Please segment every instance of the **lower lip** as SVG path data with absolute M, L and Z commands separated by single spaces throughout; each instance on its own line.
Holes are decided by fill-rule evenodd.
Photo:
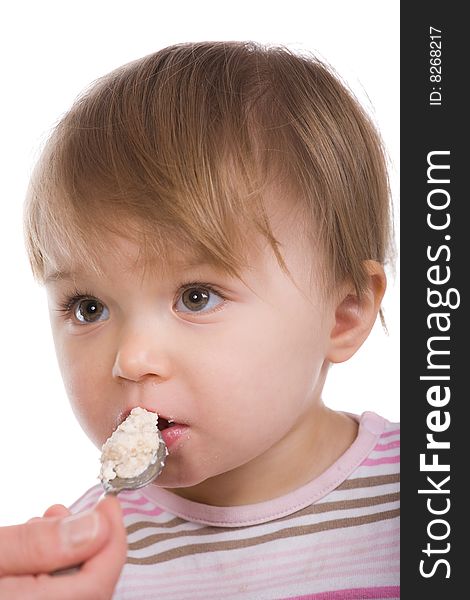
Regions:
M 174 446 L 180 441 L 188 438 L 189 427 L 184 425 L 174 425 L 174 426 L 164 429 L 161 433 L 163 439 L 166 445 L 169 449 Z

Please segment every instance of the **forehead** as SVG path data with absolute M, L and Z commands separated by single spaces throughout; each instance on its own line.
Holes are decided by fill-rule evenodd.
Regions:
M 138 224 L 130 223 L 126 232 L 125 224 L 105 232 L 97 230 L 91 235 L 85 235 L 73 252 L 61 253 L 60 242 L 52 249 L 45 267 L 44 280 L 47 285 L 53 282 L 93 276 L 109 276 L 116 272 L 134 274 L 141 273 L 143 277 L 149 273 L 160 278 L 179 273 L 209 268 L 223 275 L 228 274 L 238 276 L 243 272 L 258 272 L 259 277 L 273 259 L 278 262 L 273 245 L 286 261 L 288 270 L 311 270 L 313 254 L 300 242 L 305 240 L 304 231 L 305 221 L 300 214 L 299 203 L 293 206 L 292 199 L 285 196 L 277 189 L 271 188 L 265 197 L 264 206 L 268 227 L 241 231 L 239 249 L 229 243 L 230 258 L 237 257 L 237 266 L 235 270 L 225 267 L 229 263 L 218 245 L 214 244 L 215 253 L 206 253 L 196 239 L 193 244 L 188 238 L 180 239 L 178 235 L 160 236 L 144 231 Z M 153 243 L 158 238 L 158 244 Z
M 58 257 L 46 266 L 45 277 L 46 284 L 61 280 L 73 281 L 75 279 L 93 274 L 98 277 L 111 274 L 118 271 L 133 274 L 139 272 L 143 274 L 150 271 L 154 274 L 164 275 L 174 271 L 182 272 L 210 265 L 198 251 L 182 251 L 178 252 L 169 249 L 165 255 L 160 257 L 154 253 L 143 254 L 141 247 L 135 242 L 120 236 L 107 236 L 107 243 L 105 238 L 99 252 L 99 259 L 91 261 L 85 255 L 78 259 L 74 258 Z
M 272 227 L 285 267 L 281 265 L 269 241 L 262 235 L 257 236 L 257 243 L 246 249 L 246 262 L 235 274 L 210 261 L 194 248 L 183 247 L 168 249 L 164 257 L 143 254 L 140 244 L 122 237 L 114 236 L 105 243 L 97 265 L 89 263 L 82 254 L 82 260 L 58 261 L 46 271 L 46 286 L 52 293 L 57 286 L 70 284 L 79 287 L 89 287 L 92 291 L 102 284 L 121 290 L 128 286 L 132 289 L 148 283 L 172 286 L 190 281 L 209 282 L 221 285 L 241 285 L 269 303 L 273 289 L 287 298 L 294 287 L 316 311 L 327 305 L 328 301 L 323 292 L 323 274 L 319 258 L 295 225 L 295 219 L 279 210 L 273 217 Z

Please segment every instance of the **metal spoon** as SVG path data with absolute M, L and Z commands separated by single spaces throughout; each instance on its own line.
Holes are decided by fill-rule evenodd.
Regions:
M 102 480 L 101 482 L 105 492 L 101 495 L 100 499 L 108 495 L 117 495 L 122 491 L 139 489 L 149 484 L 159 476 L 164 467 L 168 451 L 167 447 L 159 433 L 160 442 L 157 449 L 153 453 L 150 463 L 144 471 L 135 477 L 127 478 L 116 477 L 111 480 Z M 72 574 L 80 570 L 81 565 L 57 570 L 51 573 L 53 576 Z
M 102 480 L 101 482 L 104 489 L 104 493 L 102 497 L 108 495 L 116 495 L 125 490 L 133 490 L 141 488 L 147 485 L 159 476 L 165 464 L 166 458 L 168 455 L 168 448 L 159 434 L 160 440 L 158 447 L 154 452 L 147 468 L 137 476 L 129 478 L 124 478 L 116 477 L 111 480 Z

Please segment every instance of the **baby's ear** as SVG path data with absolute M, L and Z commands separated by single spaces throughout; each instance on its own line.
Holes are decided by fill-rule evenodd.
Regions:
M 345 286 L 335 306 L 334 324 L 330 334 L 330 345 L 327 359 L 333 363 L 340 363 L 349 359 L 359 348 L 368 336 L 375 322 L 386 287 L 386 277 L 382 265 L 375 261 L 369 260 L 364 263 L 368 276 L 367 287 L 360 300 L 353 286 Z

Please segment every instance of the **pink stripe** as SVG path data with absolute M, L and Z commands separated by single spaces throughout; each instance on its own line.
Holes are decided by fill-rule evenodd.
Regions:
M 151 510 L 136 509 L 131 507 L 127 508 L 123 508 L 123 515 L 125 516 L 133 514 L 151 516 L 157 516 L 165 512 L 161 509 L 157 507 Z
M 148 499 L 147 499 L 143 496 L 141 496 L 137 498 L 136 499 L 124 497 L 121 501 L 122 505 L 124 503 L 134 505 L 143 505 L 149 503 Z
M 373 466 L 382 464 L 386 464 L 399 463 L 400 461 L 400 455 L 395 455 L 397 456 L 378 458 L 380 459 L 367 459 L 362 462 L 360 466 Z
M 358 560 L 356 556 L 347 560 L 341 560 L 341 569 L 333 557 L 322 557 L 321 570 L 312 562 L 312 556 L 308 556 L 303 562 L 298 559 L 276 565 L 278 575 L 273 575 L 273 563 L 257 568 L 248 569 L 237 573 L 229 573 L 224 568 L 224 583 L 226 590 L 228 585 L 236 585 L 241 578 L 245 581 L 252 581 L 252 584 L 261 584 L 266 580 L 272 584 L 281 585 L 283 581 L 297 577 L 300 582 L 303 576 L 308 581 L 322 580 L 329 577 L 343 576 L 344 573 L 357 575 L 360 567 L 360 574 L 364 573 L 360 565 L 364 562 L 369 563 L 375 574 L 382 571 L 380 563 L 386 563 L 387 567 L 400 558 L 400 550 L 393 553 L 372 556 L 363 557 Z M 178 588 L 183 589 L 193 584 L 194 578 L 179 578 L 177 580 L 173 579 L 173 585 L 168 582 L 164 583 L 166 592 L 174 591 L 176 594 Z M 212 580 L 204 576 L 204 584 L 211 586 L 220 582 L 220 570 Z M 347 571 L 351 567 L 355 567 L 355 571 Z
M 149 500 L 143 496 L 137 497 L 138 498 L 126 497 L 127 495 L 124 491 L 121 496 L 121 505 L 123 509 L 123 514 L 125 515 L 133 513 L 147 515 L 158 515 L 162 513 L 163 509 L 157 509 L 159 512 L 149 511 L 144 511 L 146 510 L 132 508 L 132 505 L 142 505 L 149 503 Z M 103 493 L 101 489 L 98 492 L 94 493 L 88 501 L 81 507 L 79 512 L 82 512 L 95 506 L 98 500 Z M 71 506 L 75 506 L 79 502 L 76 502 Z M 126 505 L 131 505 L 128 509 Z M 86 495 L 80 500 L 82 500 L 87 496 Z
M 357 536 L 347 540 L 347 551 L 335 551 L 322 555 L 324 559 L 339 559 L 352 553 L 356 555 L 362 554 L 370 549 L 370 542 L 377 540 L 379 534 L 375 531 L 373 534 Z M 390 547 L 390 538 L 394 543 L 399 537 L 400 527 L 383 531 L 380 535 L 382 542 L 380 545 L 374 545 L 374 549 L 382 549 Z M 280 559 L 288 558 L 292 558 L 292 549 L 281 552 L 266 552 L 265 556 L 265 560 L 271 564 Z M 234 569 L 241 567 L 246 567 L 246 562 L 252 558 L 248 555 L 239 560 L 232 559 L 230 563 L 231 568 Z M 161 571 L 161 576 L 165 578 L 167 582 L 174 580 L 175 571 L 174 566 Z M 329 541 L 316 544 L 315 551 L 319 556 L 321 551 L 332 549 L 332 544 L 330 539 Z M 307 545 L 300 545 L 294 549 L 298 556 L 302 556 L 312 548 L 310 540 Z M 206 577 L 212 570 L 220 573 L 220 564 L 217 562 L 212 565 L 204 565 L 204 571 Z M 200 566 L 192 569 L 185 567 L 184 574 L 190 578 L 200 574 Z M 177 570 L 179 580 L 182 580 L 179 566 Z
M 382 433 L 381 437 L 387 437 L 398 434 L 400 433 L 400 429 L 396 429 L 394 430 Z
M 148 500 L 143 497 L 141 499 L 133 501 L 126 499 L 122 504 L 122 509 L 123 515 L 127 515 L 134 514 L 146 516 L 157 516 L 164 512 L 163 510 L 157 507 L 151 510 L 144 510 L 140 508 L 135 508 L 131 506 L 126 507 L 126 504 L 132 504 L 139 505 L 148 503 Z M 87 503 L 82 507 L 81 507 L 79 512 L 82 512 L 95 506 L 97 501 L 101 494 L 98 494 L 94 500 Z
M 302 596 L 291 597 L 282 599 L 283 600 L 362 600 L 388 598 L 400 598 L 400 586 L 383 586 L 385 587 L 352 588 L 317 594 Z
M 89 502 L 82 507 L 80 508 L 80 512 L 83 512 L 95 506 L 98 499 L 98 496 L 94 501 L 90 502 Z
M 71 507 L 75 512 L 76 507 L 83 501 L 87 498 L 87 502 L 82 506 L 80 508 L 78 512 L 82 512 L 95 506 L 102 493 L 102 490 L 100 490 L 87 497 L 86 493 L 80 500 L 75 502 Z
M 80 496 L 71 506 L 73 506 L 81 502 L 89 496 L 92 495 L 99 495 L 99 494 L 102 490 L 101 486 L 97 485 L 95 485 Z
M 384 570 L 378 570 L 377 566 L 362 568 L 358 572 L 358 564 L 352 569 L 338 571 L 337 566 L 329 571 L 321 569 L 318 573 L 305 572 L 305 567 L 299 564 L 297 570 L 287 574 L 283 572 L 283 565 L 277 571 L 283 574 L 273 576 L 269 568 L 265 569 L 267 578 L 250 581 L 242 572 L 236 581 L 228 584 L 225 566 L 223 578 L 219 574 L 210 584 L 205 576 L 204 568 L 198 569 L 199 578 L 193 578 L 188 582 L 178 581 L 179 585 L 164 586 L 159 596 L 162 600 L 172 599 L 176 597 L 180 600 L 194 600 L 198 598 L 206 599 L 210 593 L 212 598 L 214 591 L 222 591 L 226 594 L 239 592 L 241 583 L 247 594 L 253 594 L 260 590 L 266 594 L 270 589 L 278 591 L 282 587 L 293 585 L 296 587 L 307 582 L 309 587 L 324 587 L 325 577 L 331 576 L 332 580 L 338 578 L 342 580 L 359 576 L 367 580 L 382 575 Z M 122 584 L 118 586 L 119 597 L 124 596 L 126 592 L 130 594 L 128 598 L 136 598 L 139 593 L 152 592 L 161 580 L 159 576 L 145 576 L 142 571 L 139 575 L 125 572 Z M 371 598 L 392 598 L 394 594 L 387 596 L 355 595 L 349 596 L 341 595 L 344 590 L 294 597 L 288 597 L 282 600 L 310 599 L 315 600 L 365 600 Z M 345 591 L 355 592 L 359 594 L 364 590 L 399 590 L 398 586 L 383 586 L 374 588 L 353 588 Z M 388 564 L 386 570 L 388 575 L 401 572 L 399 564 Z M 184 565 L 182 565 L 179 572 L 184 571 Z M 398 598 L 400 593 L 395 593 Z M 175 587 L 181 588 L 176 591 Z
M 378 444 L 374 447 L 374 451 L 382 451 L 389 450 L 395 448 L 400 447 L 400 440 L 397 440 L 390 442 L 387 444 Z

